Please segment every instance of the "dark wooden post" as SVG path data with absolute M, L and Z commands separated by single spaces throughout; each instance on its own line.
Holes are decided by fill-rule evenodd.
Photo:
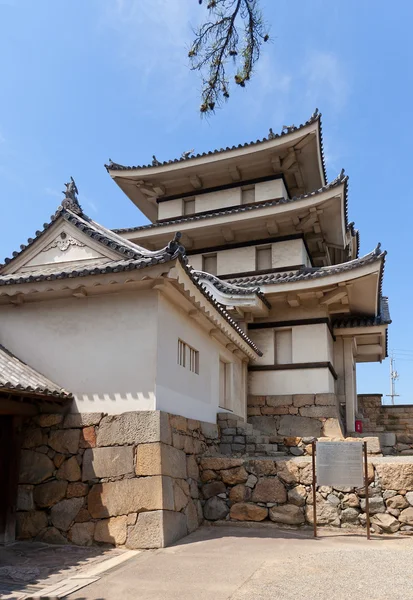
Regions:
M 364 469 L 365 483 L 366 505 L 366 521 L 367 535 L 367 539 L 370 540 L 370 525 L 369 502 L 369 493 L 368 472 L 367 449 L 367 442 L 364 442 L 363 446 L 364 448 Z
M 314 538 L 318 537 L 317 536 L 317 522 L 316 499 L 316 442 L 312 441 L 312 463 L 313 479 L 312 484 L 313 506 L 313 524 Z

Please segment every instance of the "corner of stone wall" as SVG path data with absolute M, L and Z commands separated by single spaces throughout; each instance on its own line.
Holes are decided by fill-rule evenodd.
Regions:
M 26 425 L 21 461 L 17 508 L 17 534 L 19 539 L 35 539 L 52 543 L 73 543 L 78 545 L 111 544 L 133 548 L 154 548 L 169 545 L 198 527 L 203 517 L 199 497 L 200 478 L 197 458 L 209 449 L 215 452 L 218 441 L 218 426 L 158 411 L 143 411 L 112 415 L 94 414 L 38 415 Z

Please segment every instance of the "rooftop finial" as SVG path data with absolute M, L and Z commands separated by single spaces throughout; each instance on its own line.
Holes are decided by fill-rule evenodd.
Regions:
M 269 129 L 268 138 L 269 140 L 274 139 L 276 137 L 274 133 L 272 128 Z
M 284 125 L 282 129 L 282 133 L 289 133 L 295 130 L 296 128 L 294 124 L 289 126 L 285 125 Z
M 79 193 L 75 182 L 72 176 L 69 182 L 65 184 L 66 190 L 62 192 L 66 196 L 62 202 L 62 207 L 69 210 L 78 215 L 82 214 L 82 210 L 78 201 L 77 194 Z
M 160 166 L 161 164 L 161 162 L 157 159 L 155 155 L 153 155 L 152 158 L 152 166 Z
M 194 149 L 191 149 L 191 150 L 183 152 L 181 156 L 181 159 L 186 159 L 190 158 L 190 156 L 194 153 Z

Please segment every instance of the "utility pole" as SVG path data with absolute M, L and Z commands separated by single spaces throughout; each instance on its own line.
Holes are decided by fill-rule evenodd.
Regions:
M 394 399 L 395 397 L 399 397 L 399 394 L 396 394 L 395 389 L 395 382 L 399 379 L 399 375 L 397 371 L 395 369 L 395 363 L 394 354 L 392 353 L 390 357 L 390 394 L 386 395 L 386 397 L 390 397 L 391 399 L 391 404 L 394 405 Z

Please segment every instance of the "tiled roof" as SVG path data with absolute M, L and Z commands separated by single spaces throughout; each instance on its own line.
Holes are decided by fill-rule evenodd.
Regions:
M 26 364 L 1 345 L 0 346 L 0 391 L 7 391 L 29 393 L 35 396 L 51 396 L 56 398 L 69 400 L 73 398 L 72 394 L 59 386 Z
M 224 281 L 213 275 L 204 271 L 194 270 L 193 274 L 202 285 L 202 280 L 208 280 L 218 290 L 225 294 L 234 295 L 248 295 L 255 294 L 263 301 L 266 306 L 270 308 L 271 305 L 259 287 L 255 286 L 247 287 L 243 287 Z
M 79 215 L 66 208 L 60 206 L 54 215 L 50 216 L 50 222 L 44 224 L 42 230 L 36 231 L 35 238 L 29 238 L 26 245 L 20 245 L 20 251 L 13 252 L 12 257 L 4 260 L 5 265 L 9 264 L 20 255 L 36 241 L 41 238 L 44 234 L 54 223 L 57 219 L 61 218 L 67 221 L 93 240 L 114 251 L 123 257 L 133 259 L 156 259 L 159 263 L 163 257 L 166 258 L 172 254 L 182 253 L 185 250 L 178 244 L 178 239 L 174 239 L 168 246 L 158 251 L 149 251 L 121 237 L 112 231 L 95 222 L 83 213 Z M 0 265 L 0 275 L 4 266 Z
M 303 128 L 319 120 L 320 132 L 320 151 L 322 162 L 324 176 L 324 180 L 327 181 L 324 154 L 322 140 L 321 113 L 316 109 L 309 119 L 305 123 L 295 126 L 284 127 L 281 133 L 275 134 L 270 130 L 269 136 L 258 140 L 245 143 L 198 154 L 194 155 L 183 156 L 180 158 L 161 162 L 157 161 L 153 164 L 130 166 L 121 165 L 110 160 L 109 164 L 104 165 L 107 171 L 123 171 L 147 169 L 156 166 L 162 166 L 176 163 L 189 161 L 197 158 L 219 154 L 239 149 L 258 145 L 275 139 L 282 138 Z
M 347 272 L 374 262 L 385 259 L 386 251 L 382 252 L 379 243 L 375 250 L 364 256 L 341 264 L 322 267 L 308 267 L 295 271 L 276 273 L 229 279 L 229 281 L 239 286 L 264 285 L 271 285 L 281 283 L 293 282 L 310 280 Z M 382 272 L 380 277 L 382 278 Z
M 388 297 L 382 297 L 380 299 L 380 310 L 378 315 L 376 316 L 353 315 L 334 319 L 332 323 L 333 328 L 342 328 L 365 327 L 391 324 L 392 321 L 390 315 Z
M 56 220 L 60 217 L 66 220 L 94 240 L 120 254 L 119 260 L 111 260 L 107 258 L 102 258 L 87 264 L 80 262 L 65 265 L 61 263 L 35 268 L 29 272 L 20 272 L 3 274 L 0 266 L 0 287 L 26 283 L 68 279 L 110 273 L 114 273 L 141 269 L 179 259 L 190 278 L 202 293 L 245 342 L 260 355 L 260 351 L 231 316 L 203 287 L 193 275 L 193 271 L 187 265 L 187 260 L 184 247 L 179 244 L 181 233 L 176 233 L 174 239 L 165 247 L 157 251 L 149 251 L 129 241 L 122 238 L 115 233 L 94 222 L 84 214 L 80 215 L 60 206 L 58 210 L 51 218 L 50 223 L 44 224 L 42 231 L 36 232 L 36 237 L 28 240 L 28 245 L 21 247 L 21 252 L 15 252 L 12 259 L 6 259 L 5 263 L 8 265 L 45 233 Z
M 291 203 L 316 196 L 324 192 L 339 186 L 345 182 L 345 218 L 347 224 L 347 184 L 348 178 L 344 173 L 343 169 L 340 174 L 330 183 L 312 192 L 290 198 L 284 199 L 284 198 L 262 202 L 256 204 L 238 205 L 231 207 L 214 210 L 200 214 L 195 214 L 191 216 L 184 216 L 170 219 L 165 221 L 157 222 L 151 224 L 129 228 L 114 229 L 114 233 L 126 233 L 157 228 L 170 225 L 178 225 L 182 223 L 192 222 L 221 216 L 241 213 L 258 210 L 283 204 Z

